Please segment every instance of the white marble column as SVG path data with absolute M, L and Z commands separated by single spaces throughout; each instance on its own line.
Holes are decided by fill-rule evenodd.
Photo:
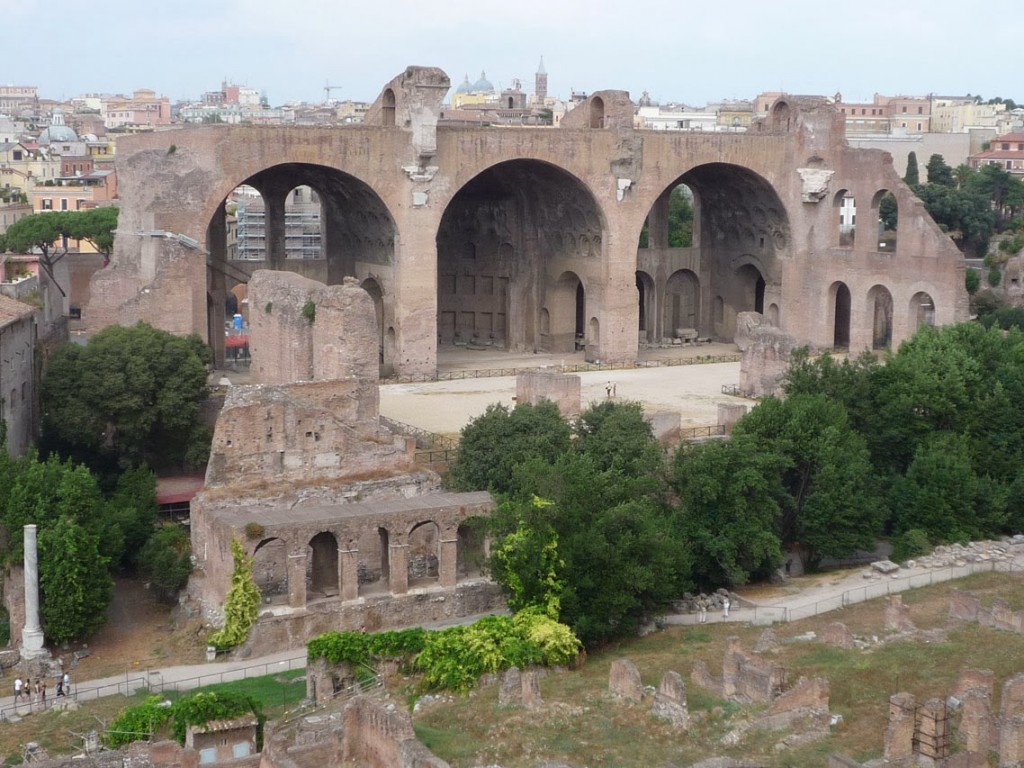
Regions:
M 46 654 L 44 646 L 44 635 L 40 625 L 39 602 L 38 554 L 37 547 L 37 526 L 33 524 L 24 525 L 24 581 L 25 603 L 25 624 L 22 631 L 22 641 L 21 656 L 25 659 L 37 658 Z

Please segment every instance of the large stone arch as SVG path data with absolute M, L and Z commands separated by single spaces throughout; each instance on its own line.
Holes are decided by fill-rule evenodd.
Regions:
M 329 285 L 340 284 L 344 276 L 354 276 L 363 281 L 373 281 L 380 289 L 378 299 L 392 289 L 398 236 L 395 221 L 383 199 L 367 183 L 344 171 L 319 164 L 299 163 L 281 163 L 261 169 L 235 183 L 217 203 L 206 230 L 206 248 L 209 254 L 207 276 L 209 341 L 219 361 L 223 359 L 223 318 L 213 316 L 231 286 L 246 281 L 253 271 L 266 268 L 293 271 Z M 261 228 L 264 259 L 230 260 L 227 247 L 227 210 L 225 202 L 235 189 L 249 185 L 262 196 L 261 214 L 263 225 L 252 234 L 257 237 Z M 296 258 L 296 240 L 303 237 L 303 222 L 287 211 L 289 197 L 297 188 L 310 187 L 319 202 L 319 252 L 315 258 Z M 393 315 L 394 307 L 381 304 L 380 316 Z M 382 368 L 391 361 L 382 361 Z M 240 231 L 240 237 L 250 234 Z
M 557 284 L 559 276 L 571 271 L 582 284 L 600 281 L 605 224 L 603 214 L 592 194 L 580 180 L 553 164 L 526 159 L 495 164 L 475 175 L 453 195 L 444 212 L 437 232 L 438 274 L 438 340 L 440 345 L 474 344 L 508 350 L 533 351 L 552 341 L 541 334 L 541 312 L 545 307 L 547 286 Z M 572 349 L 574 330 L 565 342 L 559 329 L 559 339 L 553 342 L 558 349 Z M 550 329 L 562 328 L 551 306 L 547 306 Z
M 690 327 L 700 330 L 702 334 L 730 340 L 735 332 L 735 317 L 738 312 L 752 310 L 762 311 L 774 304 L 781 319 L 785 316 L 782 287 L 784 261 L 791 256 L 793 246 L 789 213 L 779 194 L 765 176 L 746 166 L 718 161 L 699 164 L 687 170 L 663 187 L 647 214 L 647 246 L 638 250 L 637 270 L 654 275 L 664 298 L 660 334 L 668 337 L 676 330 L 674 317 L 670 317 L 670 297 L 675 294 L 668 281 L 683 271 L 693 273 L 700 291 L 696 314 Z M 687 247 L 671 247 L 669 233 L 669 208 L 671 191 L 682 185 L 692 192 L 692 244 Z M 745 264 L 758 272 L 751 283 Z

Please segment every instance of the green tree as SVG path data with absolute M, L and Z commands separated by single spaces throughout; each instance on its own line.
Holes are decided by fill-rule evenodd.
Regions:
M 949 187 L 955 187 L 956 185 L 952 170 L 946 162 L 941 154 L 932 154 L 930 157 L 926 167 L 927 175 L 927 183 L 932 184 Z
M 916 153 L 912 151 L 908 153 L 906 173 L 904 179 L 908 186 L 915 187 L 920 183 L 918 163 Z
M 158 510 L 156 495 L 156 476 L 147 466 L 132 467 L 125 471 L 118 477 L 115 489 L 107 503 L 107 517 L 120 532 L 124 541 L 124 547 L 118 562 L 121 568 L 145 564 L 144 546 L 154 533 L 154 526 L 157 518 Z
M 463 428 L 457 455 L 450 468 L 447 480 L 449 485 L 456 490 L 489 490 L 496 493 L 504 493 L 511 490 L 515 469 L 530 458 L 538 458 L 551 462 L 568 450 L 570 443 L 570 429 L 555 404 L 549 401 L 542 401 L 539 405 L 519 404 L 511 411 L 501 403 L 489 406 L 484 414 Z
M 114 231 L 117 225 L 119 209 L 115 207 L 109 206 L 73 212 L 68 212 L 65 227 L 66 234 L 73 239 L 89 242 L 96 251 L 109 257 L 113 249 L 114 239 Z
M 50 641 L 58 644 L 87 637 L 105 622 L 105 613 L 111 597 L 113 584 L 107 569 L 107 560 L 100 553 L 98 538 L 68 516 L 62 516 L 54 523 L 43 528 L 39 535 L 39 569 L 42 621 L 45 634 Z
M 882 224 L 884 232 L 897 231 L 898 225 L 898 205 L 895 197 L 891 192 L 887 192 L 881 199 L 879 203 L 879 219 Z
M 209 431 L 200 421 L 200 404 L 205 396 L 206 370 L 203 358 L 196 352 L 204 345 L 197 339 L 182 338 L 141 323 L 131 327 L 111 326 L 96 334 L 85 347 L 66 343 L 51 360 L 42 384 L 44 444 L 105 470 L 147 463 L 154 466 L 183 466 L 191 449 L 197 445 L 208 451 Z
M 965 273 L 965 287 L 969 294 L 975 294 L 980 286 L 980 279 L 977 270 L 972 268 L 968 268 Z
M 796 395 L 783 400 L 766 398 L 736 425 L 734 435 L 749 435 L 767 452 L 779 454 L 785 461 L 782 477 L 784 492 L 780 500 L 780 534 L 785 548 L 798 548 L 805 568 L 816 571 L 824 557 L 844 558 L 859 550 L 869 550 L 882 532 L 885 516 L 871 482 L 872 470 L 868 451 L 862 438 L 850 426 L 846 412 L 841 404 L 822 395 Z
M 785 460 L 777 454 L 763 451 L 755 440 L 742 436 L 726 442 L 714 442 L 681 447 L 675 456 L 672 483 L 679 500 L 679 530 L 692 548 L 695 580 L 702 586 L 741 585 L 756 577 L 770 575 L 782 562 L 781 540 L 779 533 L 780 510 L 778 501 L 783 492 L 779 479 Z
M 181 589 L 185 586 L 192 571 L 190 538 L 186 529 L 174 523 L 170 523 L 161 526 L 154 531 L 139 552 L 138 559 L 140 571 L 147 579 L 157 597 L 164 602 L 173 603 Z

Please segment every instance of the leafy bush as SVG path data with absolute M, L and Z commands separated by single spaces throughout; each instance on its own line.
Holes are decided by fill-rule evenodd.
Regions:
M 315 323 L 316 315 L 316 304 L 311 300 L 307 300 L 303 306 L 301 311 L 304 318 L 311 324 Z
M 310 641 L 307 647 L 309 661 L 323 657 L 332 663 L 347 662 L 354 665 L 372 665 L 375 659 L 401 657 L 411 661 L 422 674 L 426 688 L 465 691 L 473 687 L 483 674 L 498 672 L 513 666 L 560 665 L 573 661 L 582 646 L 570 628 L 546 616 L 538 610 L 521 611 L 513 617 L 501 616 L 485 617 L 471 625 L 454 627 L 438 631 L 416 629 L 370 634 L 358 632 L 329 632 Z
M 161 696 L 151 696 L 143 704 L 123 709 L 111 723 L 103 736 L 104 745 L 114 749 L 138 740 L 148 739 L 153 733 L 162 728 L 172 715 L 171 707 L 167 707 Z
M 927 533 L 920 529 L 909 529 L 894 540 L 891 556 L 892 561 L 901 562 L 927 554 L 932 549 Z
M 250 713 L 257 717 L 257 750 L 262 749 L 263 728 L 265 720 L 260 703 L 251 696 L 226 692 L 199 692 L 181 699 L 172 705 L 157 696 L 151 696 L 143 704 L 123 709 L 111 724 L 103 736 L 104 744 L 111 748 L 117 748 L 138 740 L 146 739 L 169 723 L 175 739 L 184 746 L 188 726 L 204 724 L 214 720 L 231 719 Z
M 997 287 L 1001 281 L 1001 270 L 996 266 L 992 266 L 989 270 L 987 276 L 988 283 L 993 287 Z
M 183 527 L 172 522 L 157 528 L 143 547 L 139 556 L 140 570 L 145 575 L 158 598 L 164 602 L 174 602 L 178 592 L 185 586 L 192 570 L 190 537 Z

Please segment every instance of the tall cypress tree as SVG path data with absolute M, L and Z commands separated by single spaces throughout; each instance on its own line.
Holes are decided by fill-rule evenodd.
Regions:
M 911 151 L 908 155 L 906 172 L 904 180 L 909 186 L 914 187 L 920 184 L 918 163 L 915 152 Z

